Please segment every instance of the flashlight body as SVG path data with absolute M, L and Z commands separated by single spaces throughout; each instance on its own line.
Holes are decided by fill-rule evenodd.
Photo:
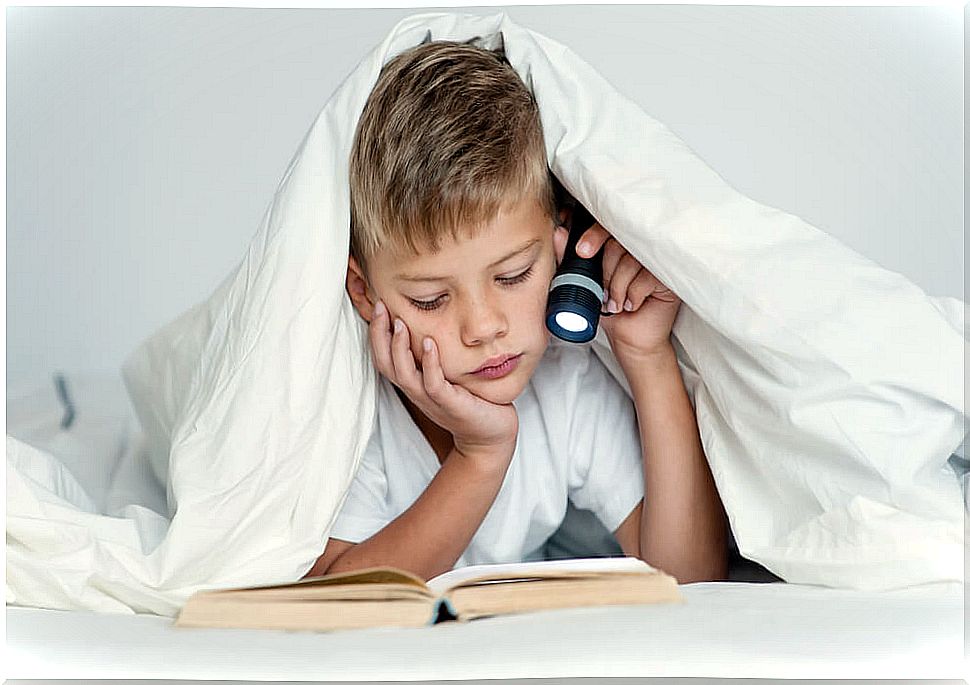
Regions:
M 602 249 L 589 258 L 579 256 L 574 248 L 585 232 L 596 220 L 578 201 L 572 209 L 568 226 L 569 232 L 563 258 L 551 283 L 546 313 L 546 324 L 551 333 L 568 342 L 583 343 L 593 339 L 596 335 L 603 298 Z
M 603 280 L 602 265 L 602 251 L 598 251 L 593 257 L 589 258 L 580 257 L 576 252 L 576 246 L 583 234 L 595 223 L 595 219 L 582 205 L 577 202 L 571 212 L 568 238 L 564 253 L 563 259 L 557 270 L 557 275 L 564 273 L 573 273 L 583 275 L 601 285 Z

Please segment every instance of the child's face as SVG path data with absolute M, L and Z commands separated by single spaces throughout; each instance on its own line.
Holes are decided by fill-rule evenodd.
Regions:
M 377 299 L 382 299 L 392 317 L 402 318 L 410 333 L 411 351 L 420 370 L 423 354 L 422 339 L 428 335 L 436 341 L 445 378 L 494 403 L 509 403 L 520 394 L 546 349 L 550 337 L 544 323 L 548 288 L 556 269 L 552 221 L 535 200 L 527 200 L 498 215 L 476 237 L 455 242 L 447 238 L 438 253 L 423 252 L 417 256 L 393 254 L 383 250 L 372 259 L 369 271 L 373 279 L 369 288 L 356 261 L 349 258 L 347 289 L 360 315 L 370 322 Z M 472 373 L 490 358 L 505 354 L 521 355 L 516 369 L 502 378 L 490 379 Z

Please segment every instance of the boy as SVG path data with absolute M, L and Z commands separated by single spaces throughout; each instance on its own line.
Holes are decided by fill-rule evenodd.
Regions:
M 426 579 L 461 565 L 533 560 L 564 517 L 567 501 L 594 512 L 613 534 L 625 554 L 641 558 L 685 583 L 726 578 L 725 520 L 669 336 L 680 302 L 597 224 L 583 235 L 592 255 L 602 247 L 605 286 L 614 316 L 600 320 L 634 395 L 633 403 L 589 349 L 552 338 L 543 324 L 548 288 L 564 250 L 566 232 L 561 226 L 535 100 L 502 54 L 461 43 L 432 41 L 405 52 L 385 65 L 361 115 L 350 160 L 351 241 L 346 288 L 358 313 L 369 323 L 370 346 L 380 376 L 377 426 L 322 554 L 307 575 L 322 575 L 384 564 L 407 569 Z

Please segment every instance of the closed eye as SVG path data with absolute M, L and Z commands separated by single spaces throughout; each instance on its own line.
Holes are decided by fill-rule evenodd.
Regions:
M 524 282 L 529 279 L 533 272 L 534 264 L 528 267 L 525 271 L 517 275 L 510 277 L 496 279 L 500 284 L 506 287 L 512 287 Z M 432 310 L 436 309 L 440 306 L 444 296 L 440 296 L 433 300 L 425 301 L 408 298 L 411 303 L 416 307 L 423 310 Z

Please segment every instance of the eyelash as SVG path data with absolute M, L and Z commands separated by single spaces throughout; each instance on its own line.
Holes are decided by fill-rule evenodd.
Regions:
M 520 274 L 512 277 L 498 279 L 504 286 L 511 287 L 517 285 L 527 280 L 532 274 L 534 264 L 527 269 L 527 270 Z M 428 311 L 436 309 L 440 306 L 441 295 L 437 298 L 430 301 L 422 301 L 409 298 L 408 299 L 416 308 Z

